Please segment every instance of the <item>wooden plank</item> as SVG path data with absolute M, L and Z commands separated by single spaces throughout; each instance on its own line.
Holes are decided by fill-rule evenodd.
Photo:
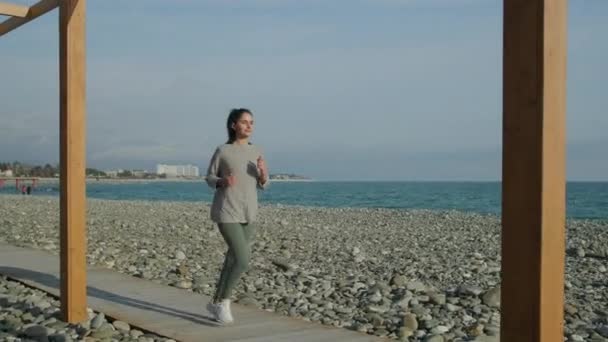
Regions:
M 220 327 L 211 318 L 204 306 L 212 299 L 207 296 L 120 273 L 116 271 L 99 267 L 91 267 L 87 276 L 89 288 L 88 294 L 89 306 L 96 311 L 104 312 L 107 317 L 124 321 L 136 327 L 183 342 L 246 341 L 313 341 L 386 342 L 391 340 L 342 328 L 308 322 L 300 318 L 294 318 L 234 303 L 231 309 L 236 319 L 236 324 Z M 0 273 L 27 283 L 31 286 L 50 292 L 55 296 L 59 294 L 59 264 L 57 256 L 45 251 L 13 246 L 0 243 Z
M 29 7 L 9 3 L 1 2 L 0 3 L 0 15 L 5 15 L 7 16 L 20 17 L 22 18 L 28 15 Z
M 22 18 L 14 17 L 7 19 L 0 23 L 0 37 L 23 25 L 54 9 L 59 6 L 59 0 L 42 0 L 37 3 L 29 8 L 29 11 L 26 16 Z
M 566 35 L 567 0 L 504 0 L 503 129 L 502 247 L 502 276 L 501 341 L 508 342 L 553 342 L 563 340 L 564 271 L 565 267 L 565 163 Z
M 61 246 L 60 258 L 61 288 L 61 307 L 64 320 L 70 322 L 79 322 L 87 319 L 86 304 L 86 213 L 85 175 L 86 159 L 85 153 L 86 113 L 86 59 L 85 28 L 86 0 L 63 0 L 60 5 L 59 24 L 60 88 L 60 174 Z

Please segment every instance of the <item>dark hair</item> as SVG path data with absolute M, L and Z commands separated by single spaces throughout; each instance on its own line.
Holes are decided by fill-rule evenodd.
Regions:
M 244 108 L 237 108 L 231 110 L 227 120 L 226 128 L 227 126 L 228 139 L 227 143 L 230 144 L 234 143 L 236 139 L 236 132 L 232 127 L 232 125 L 236 124 L 243 114 L 247 113 L 253 116 L 252 112 L 248 109 Z

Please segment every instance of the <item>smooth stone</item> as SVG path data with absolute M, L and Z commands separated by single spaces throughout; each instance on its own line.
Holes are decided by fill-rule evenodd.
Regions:
M 99 329 L 94 331 L 90 336 L 94 338 L 103 339 L 112 337 L 116 332 L 116 331 L 112 329 L 111 325 L 107 324 L 105 324 Z
M 442 305 L 446 303 L 446 295 L 444 294 L 433 294 L 431 295 L 430 296 L 430 301 L 435 304 L 438 305 Z
M 369 305 L 367 309 L 369 312 L 382 313 L 384 313 L 390 310 L 390 307 L 386 306 Z
M 440 325 L 439 325 L 435 327 L 431 330 L 432 335 L 433 334 L 438 335 L 447 333 L 450 329 L 448 327 Z
M 378 290 L 367 299 L 372 303 L 377 303 L 381 301 L 382 301 L 383 298 L 380 292 Z
M 390 333 L 384 328 L 380 328 L 374 332 L 374 335 L 382 337 L 386 336 Z
M 123 332 L 127 332 L 130 331 L 131 328 L 129 324 L 125 322 L 116 320 L 118 321 L 114 321 L 112 324 L 116 329 Z
M 271 262 L 276 266 L 282 270 L 285 271 L 289 271 L 294 269 L 294 266 L 290 264 L 287 260 L 281 259 L 273 259 Z
M 73 341 L 71 337 L 66 334 L 56 334 L 49 336 L 49 340 L 52 342 L 71 342 Z
M 608 325 L 602 325 L 596 329 L 596 332 L 600 335 L 605 338 L 608 338 Z
M 184 276 L 190 274 L 188 266 L 184 264 L 181 264 L 181 265 L 177 267 L 176 271 L 180 276 Z
M 414 333 L 414 331 L 409 328 L 405 327 L 401 327 L 398 331 L 398 337 L 403 341 L 409 341 L 409 337 L 413 335 Z
M 446 308 L 449 312 L 453 312 L 457 311 L 461 309 L 459 306 L 449 303 L 447 305 L 446 303 Z
M 177 251 L 175 255 L 175 259 L 179 260 L 183 260 L 187 258 L 186 257 L 185 253 L 181 251 Z
M 574 342 L 583 342 L 585 341 L 583 337 L 579 335 L 574 334 L 570 336 L 569 341 Z
M 105 315 L 102 313 L 98 313 L 93 319 L 91 322 L 90 327 L 92 329 L 98 329 L 102 326 L 105 321 Z
M 374 327 L 379 327 L 383 325 L 384 324 L 384 320 L 380 315 L 376 314 L 373 314 L 369 316 L 369 318 L 371 322 Z
M 129 335 L 134 338 L 137 338 L 145 334 L 142 331 L 134 329 L 129 332 Z
M 482 291 L 479 287 L 468 285 L 463 285 L 459 287 L 458 292 L 462 295 L 474 296 L 478 296 L 483 293 L 483 289 Z
M 403 275 L 396 275 L 391 279 L 390 284 L 397 287 L 404 287 L 407 283 L 407 277 Z
M 426 342 L 444 342 L 445 340 L 443 336 L 439 335 L 432 335 L 427 337 L 423 340 Z
M 25 322 L 32 322 L 36 319 L 35 318 L 29 311 L 21 316 L 21 320 Z
M 500 340 L 499 336 L 490 336 L 482 335 L 484 336 L 479 336 L 474 339 L 473 341 L 478 342 L 499 342 Z
M 353 309 L 349 307 L 348 307 L 338 306 L 340 307 L 336 307 L 335 310 L 336 312 L 344 314 L 351 314 L 353 311 Z
M 407 309 L 409 306 L 411 299 L 411 297 L 405 297 L 396 302 L 396 305 L 403 309 Z
M 420 292 L 424 292 L 428 289 L 427 288 L 422 282 L 416 281 L 414 281 L 407 284 L 407 289 L 411 291 Z
M 248 296 L 244 296 L 244 297 L 239 298 L 237 302 L 238 303 L 242 305 L 249 306 L 258 307 L 259 305 L 258 301 L 257 300 L 253 298 Z
M 431 329 L 439 325 L 439 321 L 435 319 L 429 319 L 422 321 L 423 326 L 427 329 Z
M 582 257 L 581 258 L 585 257 L 585 252 L 583 248 L 582 247 L 578 247 L 580 248 L 577 248 L 576 252 L 578 257 Z
M 403 316 L 403 327 L 408 329 L 414 332 L 418 329 L 419 325 L 417 320 L 417 316 L 414 314 L 408 313 Z
M 29 337 L 34 337 L 48 336 L 48 330 L 46 327 L 39 325 L 28 326 L 24 331 L 24 334 Z
M 37 307 L 44 310 L 52 306 L 48 301 L 44 301 L 44 300 L 37 303 L 36 304 Z
M 188 289 L 192 288 L 192 282 L 187 280 L 181 280 L 174 283 L 174 286 L 181 289 Z
M 475 337 L 477 336 L 481 337 L 484 336 L 483 329 L 484 331 L 484 326 L 481 324 L 476 324 L 466 328 L 466 333 L 471 336 Z
M 486 326 L 484 330 L 487 335 L 492 336 L 499 336 L 500 334 L 500 328 L 496 326 L 490 325 L 488 326 Z
M 575 315 L 578 311 L 574 306 L 569 304 L 565 304 L 564 306 L 565 312 L 571 315 Z
M 488 291 L 482 296 L 482 300 L 484 304 L 490 307 L 497 308 L 501 307 L 500 306 L 501 292 L 500 287 L 496 287 Z

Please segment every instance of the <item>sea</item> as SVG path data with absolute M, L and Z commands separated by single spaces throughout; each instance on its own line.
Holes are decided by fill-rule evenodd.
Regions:
M 329 181 L 291 182 L 273 182 L 267 190 L 260 192 L 260 203 L 267 204 L 297 206 L 330 207 L 425 209 L 436 210 L 452 210 L 500 215 L 501 207 L 501 182 L 453 182 Z M 163 181 L 117 182 L 113 183 L 92 181 L 87 184 L 87 198 L 93 198 L 115 200 L 178 201 L 211 202 L 214 192 L 202 181 Z M 567 182 L 567 218 L 578 219 L 608 219 L 608 182 Z M 59 196 L 59 183 L 41 183 L 31 194 L 35 196 Z M 14 185 L 5 184 L 0 189 L 0 193 L 12 194 L 16 193 Z

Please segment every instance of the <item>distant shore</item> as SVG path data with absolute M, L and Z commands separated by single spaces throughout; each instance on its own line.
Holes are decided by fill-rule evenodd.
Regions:
M 152 178 L 148 179 L 134 178 L 87 178 L 86 181 L 88 183 L 110 183 L 114 184 L 123 183 L 137 183 L 160 182 L 205 182 L 205 178 Z M 315 179 L 271 179 L 270 182 L 315 182 Z M 40 183 L 50 184 L 59 183 L 59 178 L 37 178 L 37 181 Z

